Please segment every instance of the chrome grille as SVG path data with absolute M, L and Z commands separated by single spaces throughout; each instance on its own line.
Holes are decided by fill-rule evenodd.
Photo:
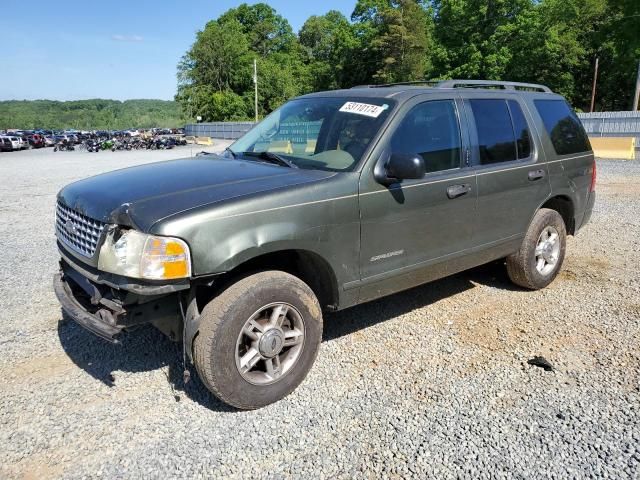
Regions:
M 98 243 L 106 224 L 88 217 L 75 211 L 58 201 L 56 212 L 56 234 L 58 239 L 73 250 L 87 257 L 93 257 L 95 253 Z

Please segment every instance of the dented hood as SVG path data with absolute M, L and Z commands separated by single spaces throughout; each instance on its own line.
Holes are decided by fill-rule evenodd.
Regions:
M 103 222 L 130 226 L 144 232 L 148 231 L 154 223 L 173 214 L 239 197 L 316 181 L 329 177 L 333 173 L 314 170 L 294 169 L 251 161 L 235 160 L 218 157 L 197 157 L 178 160 L 148 164 L 99 175 L 70 184 L 59 192 L 58 199 L 71 208 L 89 217 Z

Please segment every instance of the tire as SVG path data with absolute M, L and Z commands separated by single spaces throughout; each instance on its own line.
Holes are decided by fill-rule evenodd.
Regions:
M 557 211 L 543 208 L 536 213 L 529 227 L 519 250 L 508 257 L 506 262 L 508 275 L 512 282 L 522 287 L 533 290 L 538 290 L 546 287 L 555 279 L 561 268 L 564 260 L 566 247 L 566 227 L 562 217 Z M 558 234 L 555 242 L 552 241 L 554 235 Z
M 280 400 L 289 394 L 304 380 L 316 358 L 322 335 L 322 314 L 318 300 L 310 288 L 295 276 L 279 271 L 264 271 L 243 278 L 230 286 L 206 305 L 202 312 L 199 332 L 195 339 L 193 355 L 195 365 L 201 379 L 207 388 L 222 401 L 239 409 L 249 410 L 259 408 Z M 241 360 L 256 355 L 260 357 L 255 366 L 241 374 Z M 275 344 L 283 345 L 281 352 L 268 361 L 265 356 L 274 355 L 274 351 L 264 354 L 263 347 L 273 349 Z M 282 371 L 278 378 L 269 376 L 267 362 L 276 365 L 276 356 L 278 367 L 273 371 Z M 282 319 L 282 329 L 278 332 L 272 331 L 274 318 Z M 261 329 L 245 328 L 250 318 L 255 318 Z M 280 303 L 288 309 L 284 316 L 274 314 Z M 260 335 L 250 347 L 245 344 L 252 341 L 246 333 L 249 329 L 253 335 Z M 280 341 L 297 342 L 294 346 L 288 346 Z M 272 335 L 267 336 L 267 332 L 275 333 L 278 338 L 277 343 Z M 301 339 L 296 333 L 303 330 Z

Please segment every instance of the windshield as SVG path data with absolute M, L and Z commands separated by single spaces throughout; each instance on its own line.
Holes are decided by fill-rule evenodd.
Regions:
M 269 152 L 285 159 L 300 168 L 336 171 L 350 171 L 357 165 L 374 137 L 396 103 L 386 98 L 326 98 L 316 97 L 293 100 L 271 114 L 231 146 L 231 151 L 238 157 L 243 158 L 243 153 L 248 152 L 256 153 Z M 246 159 L 255 160 L 255 156 L 246 155 Z

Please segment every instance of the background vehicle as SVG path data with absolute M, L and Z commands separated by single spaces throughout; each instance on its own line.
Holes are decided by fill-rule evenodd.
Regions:
M 316 357 L 322 334 L 323 312 L 343 309 L 502 258 L 513 283 L 527 289 L 542 289 L 555 279 L 563 263 L 567 238 L 588 223 L 595 200 L 596 165 L 586 133 L 566 101 L 545 86 L 505 82 L 449 80 L 428 88 L 421 85 L 388 85 L 312 94 L 295 99 L 278 109 L 228 149 L 223 157 L 207 156 L 141 166 L 95 177 L 66 186 L 58 195 L 56 227 L 62 270 L 54 279 L 55 290 L 64 310 L 81 325 L 108 340 L 117 340 L 122 331 L 149 322 L 176 340 L 182 339 L 185 356 L 191 358 L 204 384 L 222 400 L 238 408 L 255 409 L 283 398 L 302 382 Z
M 9 141 L 11 145 L 11 149 L 14 151 L 23 149 L 23 146 L 22 139 L 19 137 L 11 135 L 8 135 L 3 138 L 10 140 Z
M 14 150 L 13 145 L 10 139 L 7 137 L 0 136 L 0 151 L 12 151 Z
M 42 148 L 45 146 L 45 142 L 44 137 L 38 134 L 33 134 L 29 136 L 28 137 L 28 141 L 32 148 Z
M 75 150 L 75 148 L 73 142 L 65 139 L 63 139 L 59 141 L 54 145 L 54 152 L 61 151 L 71 151 Z

